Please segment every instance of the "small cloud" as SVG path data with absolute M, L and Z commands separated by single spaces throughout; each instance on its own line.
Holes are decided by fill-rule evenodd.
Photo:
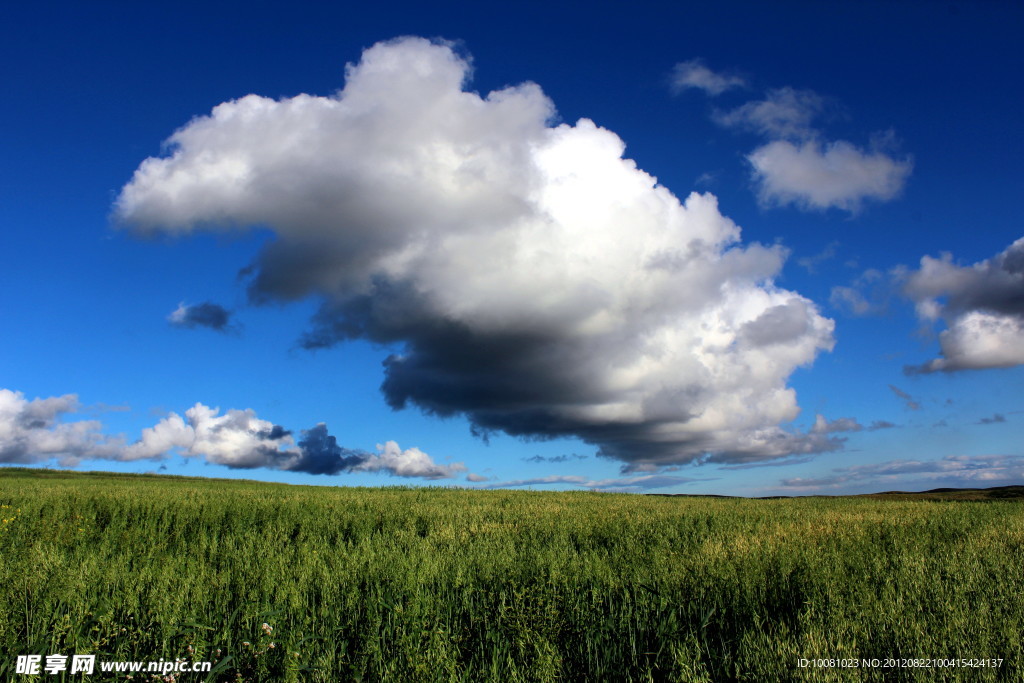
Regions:
M 863 426 L 858 423 L 856 419 L 852 418 L 838 418 L 832 421 L 827 420 L 824 416 L 818 414 L 814 425 L 811 430 L 812 433 L 824 434 L 846 432 L 855 432 L 863 430 Z
M 890 384 L 889 389 L 899 398 L 904 401 L 906 407 L 911 410 L 920 410 L 921 405 L 918 401 L 914 400 L 912 396 L 906 392 L 895 386 Z
M 860 316 L 867 315 L 872 309 L 871 305 L 860 291 L 851 287 L 843 286 L 836 286 L 832 288 L 829 299 L 830 305 L 838 309 L 845 310 L 854 315 Z
M 204 327 L 220 332 L 238 332 L 241 326 L 231 322 L 232 313 L 218 304 L 207 302 L 191 305 L 181 302 L 175 310 L 167 316 L 167 320 L 176 327 L 193 329 L 197 327 Z
M 870 431 L 885 429 L 895 428 L 898 426 L 891 422 L 883 420 L 879 420 L 877 421 L 873 421 L 867 429 Z
M 789 87 L 769 90 L 766 99 L 748 102 L 728 112 L 717 111 L 711 116 L 714 122 L 724 127 L 742 129 L 772 138 L 803 139 L 814 136 L 815 132 L 811 125 L 812 121 L 825 109 L 826 99 L 811 90 L 799 90 Z
M 694 182 L 695 187 L 706 187 L 710 188 L 715 186 L 718 184 L 720 172 L 716 171 L 712 172 L 704 172 L 699 175 Z
M 827 245 L 823 250 L 811 256 L 798 259 L 797 264 L 804 268 L 809 274 L 815 274 L 818 265 L 835 257 L 837 248 L 839 245 L 839 241 L 833 241 Z
M 715 111 L 711 118 L 721 126 L 757 133 L 770 140 L 747 156 L 762 206 L 793 206 L 803 211 L 835 208 L 856 214 L 865 200 L 887 201 L 900 193 L 912 169 L 911 158 L 897 159 L 884 151 L 895 146 L 895 137 L 890 131 L 872 136 L 869 150 L 864 150 L 845 140 L 827 141 L 813 124 L 818 117 L 837 107 L 832 101 L 812 91 L 784 87 L 769 90 L 764 99 L 751 101 L 729 111 Z
M 717 73 L 708 68 L 700 59 L 695 59 L 676 64 L 673 70 L 671 78 L 671 88 L 674 93 L 679 93 L 688 89 L 699 89 L 711 96 L 717 96 L 731 89 L 746 87 L 746 81 L 740 76 Z
M 471 473 L 466 476 L 467 481 L 476 483 L 488 481 L 491 479 L 483 475 L 475 474 L 476 473 Z
M 131 407 L 127 405 L 112 405 L 101 402 L 86 406 L 82 406 L 81 409 L 84 412 L 106 413 L 111 412 L 131 412 Z
M 812 454 L 811 456 L 791 456 L 787 458 L 779 460 L 760 462 L 751 462 L 743 464 L 733 465 L 722 465 L 717 469 L 724 470 L 744 470 L 757 468 L 774 467 L 789 467 L 795 465 L 808 463 L 815 459 Z
M 896 159 L 880 151 L 865 151 L 843 140 L 823 144 L 813 139 L 798 144 L 785 140 L 776 140 L 754 150 L 747 158 L 753 169 L 753 178 L 758 187 L 759 198 L 764 206 L 786 206 L 791 204 L 805 210 L 823 210 L 834 208 L 854 213 L 858 212 L 864 200 L 888 201 L 900 193 L 912 169 L 912 161 L 908 158 Z
M 523 461 L 537 463 L 564 463 L 573 460 L 580 460 L 585 459 L 589 456 L 573 453 L 571 454 L 563 454 L 555 456 L 547 456 L 535 455 L 531 457 L 526 457 L 522 458 Z
M 883 274 L 879 270 L 868 268 L 851 282 L 851 286 L 836 286 L 831 289 L 829 302 L 831 306 L 856 316 L 862 316 L 882 312 L 887 308 L 890 291 L 890 287 Z
M 1006 419 L 1004 415 L 997 413 L 990 417 L 986 417 L 979 420 L 977 424 L 986 425 L 992 424 L 1005 423 Z
M 918 317 L 925 322 L 944 321 L 948 327 L 939 334 L 941 356 L 921 364 L 904 367 L 904 372 L 909 375 L 1010 367 L 1024 364 L 1024 236 L 996 256 L 969 266 L 960 266 L 954 263 L 951 253 L 944 253 L 938 258 L 923 256 L 918 270 L 899 269 L 896 276 L 903 280 L 903 294 L 915 303 Z
M 451 479 L 467 469 L 461 462 L 444 465 L 435 463 L 429 455 L 415 447 L 402 450 L 394 440 L 376 446 L 378 453 L 369 455 L 364 462 L 353 468 L 354 471 L 377 472 L 385 472 L 394 476 L 434 479 Z

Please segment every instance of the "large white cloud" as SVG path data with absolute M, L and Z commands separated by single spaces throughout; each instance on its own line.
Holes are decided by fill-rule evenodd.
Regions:
M 255 262 L 250 292 L 255 301 L 321 296 L 324 305 L 302 342 L 312 348 L 360 337 L 402 348 L 386 361 L 385 397 L 394 408 L 411 403 L 434 415 L 466 414 L 477 428 L 533 437 L 578 436 L 634 467 L 686 462 L 707 454 L 756 460 L 817 449 L 805 435 L 792 435 L 778 427 L 799 414 L 794 391 L 785 385 L 791 372 L 831 346 L 833 326 L 808 299 L 773 284 L 786 255 L 781 246 L 741 245 L 739 227 L 722 215 L 712 194 L 691 194 L 682 202 L 624 156 L 623 141 L 585 118 L 572 125 L 551 125 L 554 107 L 537 85 L 527 83 L 482 95 L 464 90 L 469 65 L 445 45 L 408 38 L 375 45 L 348 69 L 345 88 L 329 98 L 306 95 L 277 100 L 251 95 L 216 106 L 211 114 L 193 120 L 170 137 L 170 156 L 145 160 L 117 199 L 116 216 L 136 231 L 178 233 L 252 225 L 267 226 L 277 235 Z
M 1024 364 L 1024 236 L 996 256 L 968 266 L 954 264 L 951 254 L 947 253 L 938 258 L 923 256 L 918 270 L 901 272 L 904 294 L 914 301 L 920 318 L 926 321 L 944 320 L 948 327 L 939 334 L 942 356 L 918 366 L 908 368 L 908 372 L 914 373 L 1007 367 Z

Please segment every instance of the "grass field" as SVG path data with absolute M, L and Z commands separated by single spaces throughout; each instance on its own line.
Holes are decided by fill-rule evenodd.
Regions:
M 20 654 L 96 654 L 100 660 L 190 660 L 215 662 L 212 674 L 179 674 L 177 681 L 800 681 L 1024 680 L 1024 503 L 984 493 L 764 500 L 447 489 L 302 487 L 238 481 L 79 473 L 3 468 L 0 479 L 0 680 L 114 680 L 127 674 L 16 676 L 15 657 Z M 1000 667 L 827 669 L 797 666 L 800 658 L 1002 659 Z

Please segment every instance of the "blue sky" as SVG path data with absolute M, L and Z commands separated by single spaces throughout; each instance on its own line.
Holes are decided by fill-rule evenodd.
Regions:
M 130 3 L 23 5 L 6 10 L 0 37 L 6 105 L 0 114 L 0 273 L 0 463 L 257 479 L 324 485 L 428 484 L 754 495 L 801 495 L 1015 484 L 1023 482 L 1024 264 L 1020 107 L 1024 10 L 1019 3 L 660 3 L 628 8 L 618 3 L 392 4 L 379 8 L 327 3 Z

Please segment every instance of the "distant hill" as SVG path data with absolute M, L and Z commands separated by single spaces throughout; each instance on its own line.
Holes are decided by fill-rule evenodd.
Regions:
M 917 492 L 898 491 L 896 490 L 865 494 L 830 496 L 826 495 L 816 496 L 769 496 L 757 498 L 761 500 L 783 499 L 802 497 L 841 498 L 868 498 L 906 500 L 929 500 L 974 501 L 1018 499 L 1024 499 L 1024 485 L 1013 485 L 985 488 L 939 488 Z M 734 498 L 742 498 L 738 496 L 732 496 L 701 494 L 675 494 L 654 493 L 646 495 L 677 497 Z
M 967 488 L 938 488 L 920 492 L 888 491 L 860 496 L 862 497 L 896 499 L 949 500 L 961 500 L 966 501 L 989 500 L 1024 499 L 1024 486 L 1018 485 L 1012 485 L 977 489 Z
M 310 486 L 303 484 L 291 484 L 244 479 L 187 476 L 148 472 L 143 474 L 72 470 L 32 467 L 0 467 L 0 476 L 54 479 L 100 480 L 112 478 L 149 480 L 164 479 L 228 484 L 238 486 L 256 485 L 277 486 Z M 1024 499 L 1024 484 L 983 488 L 938 488 L 917 492 L 893 490 L 874 493 L 842 496 L 768 496 L 750 499 L 765 500 L 814 497 L 831 498 L 874 498 L 883 499 L 972 501 Z M 686 494 L 648 493 L 642 495 L 669 497 L 740 499 L 745 497 L 716 494 Z M 387 488 L 406 488 L 403 486 L 391 486 Z

